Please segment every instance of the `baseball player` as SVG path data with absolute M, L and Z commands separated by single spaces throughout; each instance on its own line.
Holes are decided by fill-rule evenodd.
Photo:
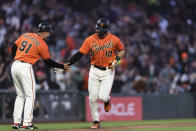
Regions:
M 89 96 L 89 103 L 92 117 L 93 121 L 93 126 L 92 124 L 91 128 L 94 129 L 100 128 L 99 116 L 98 111 L 98 102 L 97 104 L 98 99 L 102 100 L 104 103 L 104 108 L 107 113 L 110 109 L 111 108 L 110 99 L 110 93 L 112 86 L 114 78 L 115 70 L 114 68 L 116 63 L 125 55 L 125 51 L 124 46 L 118 37 L 108 32 L 109 28 L 109 20 L 106 18 L 102 18 L 97 21 L 96 26 L 96 33 L 95 33 L 87 38 L 83 43 L 81 47 L 77 53 L 71 57 L 69 61 L 70 65 L 74 64 L 77 61 L 84 55 L 88 54 L 89 53 L 91 57 L 91 66 L 89 74 L 88 86 Z M 118 51 L 118 53 L 116 56 L 116 51 Z
M 33 71 L 32 66 L 38 61 L 41 56 L 45 63 L 51 67 L 65 69 L 63 70 L 68 70 L 71 68 L 66 64 L 59 64 L 52 60 L 49 52 L 48 47 L 44 40 L 46 40 L 50 35 L 52 31 L 52 26 L 48 23 L 40 23 L 38 27 L 39 29 L 37 33 L 25 33 L 18 38 L 15 42 L 15 43 L 12 47 L 12 56 L 14 59 L 11 69 L 12 76 L 16 91 L 17 95 L 16 97 L 13 115 L 14 121 L 13 129 L 36 129 L 38 128 L 33 125 L 32 124 L 33 114 L 33 110 L 35 98 L 35 80 Z M 22 118 L 23 107 L 24 109 L 24 116 L 23 123 L 21 123 L 22 119 L 21 116 Z

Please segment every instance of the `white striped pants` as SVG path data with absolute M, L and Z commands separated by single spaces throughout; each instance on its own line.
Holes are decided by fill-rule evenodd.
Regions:
M 88 84 L 89 98 L 89 103 L 92 117 L 93 121 L 99 121 L 98 106 L 98 99 L 103 100 L 101 101 L 106 102 L 110 100 L 110 93 L 112 86 L 114 78 L 115 72 L 116 71 L 111 71 L 111 69 L 101 70 L 96 68 L 92 65 L 90 69 L 89 76 Z
M 17 95 L 15 102 L 14 109 L 13 117 L 14 119 L 14 123 L 21 123 L 22 118 L 23 106 L 24 108 L 24 115 L 23 124 L 24 126 L 28 126 L 32 124 L 33 115 L 33 111 L 35 98 L 35 81 L 32 65 L 27 63 L 23 63 L 19 61 L 14 61 L 16 62 L 13 62 L 11 69 L 12 76 L 14 83 Z

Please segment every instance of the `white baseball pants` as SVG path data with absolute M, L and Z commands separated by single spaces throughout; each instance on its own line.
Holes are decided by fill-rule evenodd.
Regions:
M 32 65 L 27 63 L 23 63 L 19 61 L 15 61 L 12 66 L 11 69 L 12 76 L 17 94 L 15 102 L 13 115 L 14 121 L 14 123 L 21 123 L 22 118 L 23 106 L 24 108 L 24 116 L 23 125 L 26 126 L 30 126 L 32 123 L 33 116 L 33 112 L 35 97 L 35 82 L 34 73 L 32 67 Z
M 108 102 L 110 99 L 110 93 L 112 86 L 114 78 L 115 72 L 116 71 L 111 71 L 111 69 L 101 70 L 96 68 L 92 65 L 90 69 L 89 76 L 88 84 L 89 98 L 89 103 L 92 117 L 93 121 L 99 121 L 98 106 L 98 99 L 102 100 L 104 102 Z

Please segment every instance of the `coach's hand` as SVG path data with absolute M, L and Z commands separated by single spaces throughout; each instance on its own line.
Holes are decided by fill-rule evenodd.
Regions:
M 64 65 L 64 70 L 67 71 L 71 71 L 71 67 L 69 66 L 70 62 L 66 63 Z

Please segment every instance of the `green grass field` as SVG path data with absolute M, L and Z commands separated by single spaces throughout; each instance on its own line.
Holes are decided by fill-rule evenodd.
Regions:
M 98 130 L 102 130 L 123 131 L 196 131 L 196 119 L 180 119 L 176 120 L 170 119 L 172 120 L 153 120 L 135 121 L 117 122 L 101 122 L 101 126 L 102 128 Z M 49 130 L 90 130 L 89 127 L 90 127 L 92 123 L 84 122 L 69 122 L 65 123 L 56 123 L 36 124 L 34 125 L 38 126 L 40 131 Z M 11 125 L 0 125 L 0 131 L 13 131 L 13 129 L 11 127 Z M 182 126 L 178 126 L 160 127 L 160 128 L 156 126 L 162 125 L 171 124 L 175 124 L 176 123 L 186 124 Z M 152 127 L 145 127 L 147 126 L 152 125 L 157 127 L 154 128 Z M 194 124 L 195 122 L 195 125 L 185 125 L 188 124 Z M 134 129 L 135 127 L 139 127 L 138 129 Z M 129 129 L 130 128 L 132 129 Z

